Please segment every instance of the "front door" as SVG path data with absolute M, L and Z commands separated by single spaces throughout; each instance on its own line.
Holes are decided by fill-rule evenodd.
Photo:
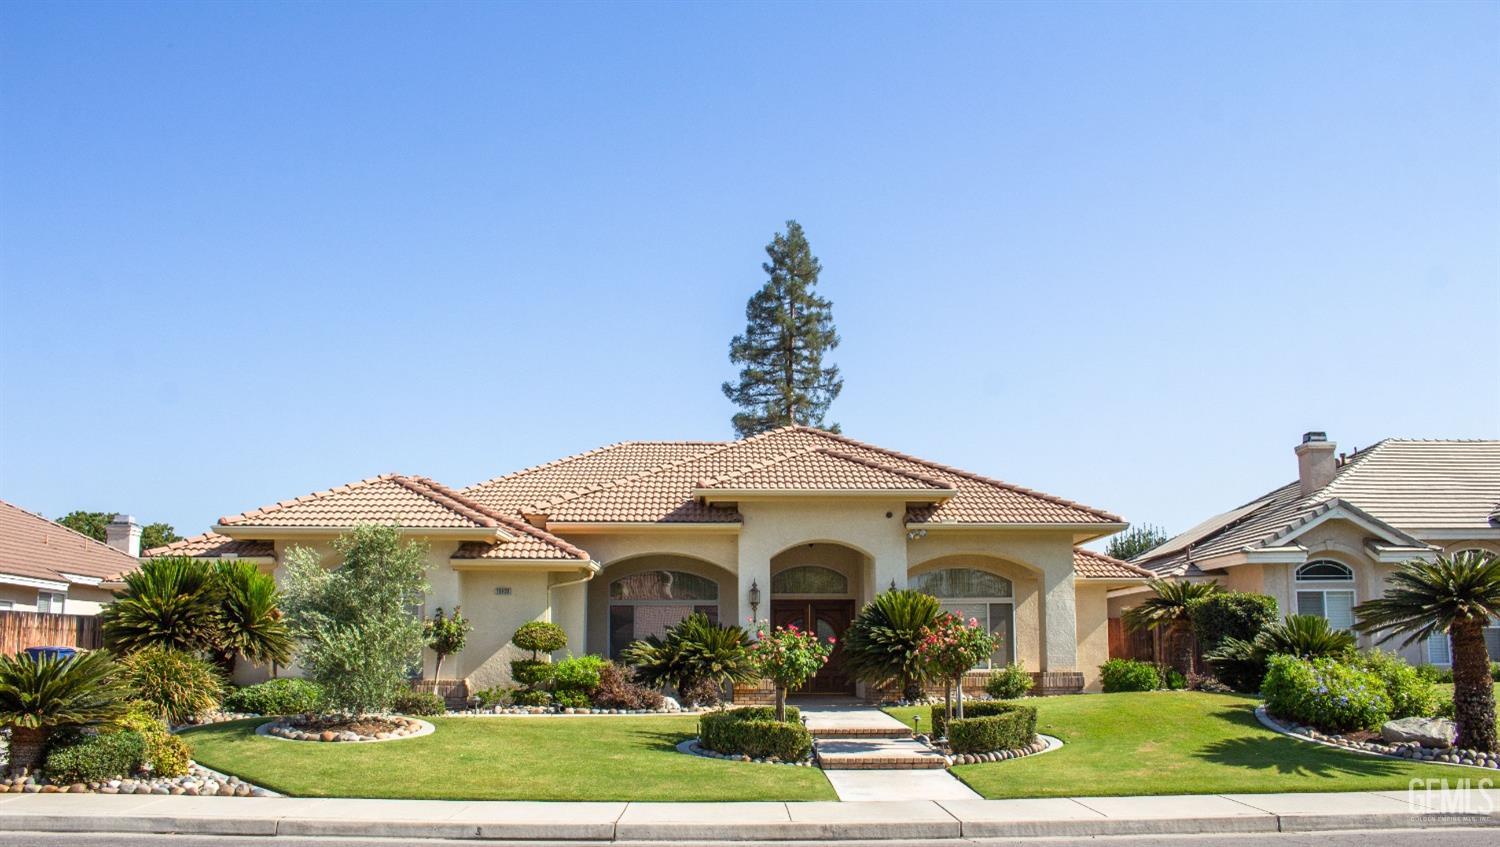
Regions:
M 800 629 L 814 632 L 821 641 L 832 637 L 837 639 L 828 662 L 802 690 L 808 692 L 850 694 L 854 693 L 854 684 L 843 669 L 843 635 L 853 617 L 855 601 L 818 599 L 807 600 L 781 599 L 772 601 L 771 625 L 779 627 L 795 626 Z

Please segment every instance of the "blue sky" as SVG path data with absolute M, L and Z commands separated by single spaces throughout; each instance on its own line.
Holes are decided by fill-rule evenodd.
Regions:
M 129 511 L 194 534 L 225 514 L 386 471 L 425 474 L 457 486 L 620 439 L 729 437 L 726 346 L 761 275 L 762 247 L 789 217 L 806 226 L 844 342 L 834 355 L 847 381 L 831 415 L 851 435 L 1179 529 L 1294 477 L 1293 447 L 1303 430 L 1324 429 L 1346 449 L 1386 437 L 1500 437 L 1495 327 L 1500 318 L 1500 4 L 853 5 L 7 4 L 0 18 L 0 497 L 54 517 L 74 508 Z

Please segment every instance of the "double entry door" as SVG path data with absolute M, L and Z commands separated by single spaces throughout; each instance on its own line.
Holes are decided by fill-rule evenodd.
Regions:
M 772 602 L 771 625 L 782 627 L 793 626 L 815 633 L 820 640 L 835 638 L 836 642 L 828 662 L 802 690 L 807 692 L 849 694 L 854 693 L 854 684 L 843 668 L 843 635 L 853 618 L 855 601 L 851 599 L 843 600 L 814 599 L 809 600 L 777 599 Z

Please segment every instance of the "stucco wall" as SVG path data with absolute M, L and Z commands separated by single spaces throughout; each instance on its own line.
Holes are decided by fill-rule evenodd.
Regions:
M 111 592 L 102 588 L 80 585 L 70 585 L 62 592 L 65 596 L 63 614 L 88 616 L 98 614 L 102 606 L 114 598 Z M 9 600 L 13 611 L 28 612 L 36 612 L 39 588 L 6 584 L 0 584 L 0 600 Z
M 1086 691 L 1101 691 L 1099 668 L 1109 657 L 1108 653 L 1109 647 L 1107 611 L 1108 607 L 1107 588 L 1102 585 L 1093 585 L 1080 581 L 1077 590 L 1077 618 L 1078 670 L 1083 673 Z

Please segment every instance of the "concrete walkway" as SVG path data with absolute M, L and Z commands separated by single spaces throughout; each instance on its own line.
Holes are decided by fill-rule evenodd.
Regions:
M 681 803 L 580 802 L 576 803 L 201 797 L 146 795 L 37 794 L 0 795 L 0 830 L 22 832 L 173 833 L 203 835 L 304 836 L 422 839 L 458 839 L 590 841 L 656 841 L 773 840 L 819 842 L 873 839 L 932 839 L 1187 834 L 1500 826 L 1500 790 L 1477 789 L 1436 793 L 1384 792 L 999 800 L 957 799 L 936 801 Z
M 806 702 L 799 705 L 807 727 L 813 736 L 818 762 L 842 801 L 888 801 L 977 799 L 977 795 L 946 771 L 946 756 L 914 739 L 909 727 L 879 709 L 862 703 L 835 699 Z

